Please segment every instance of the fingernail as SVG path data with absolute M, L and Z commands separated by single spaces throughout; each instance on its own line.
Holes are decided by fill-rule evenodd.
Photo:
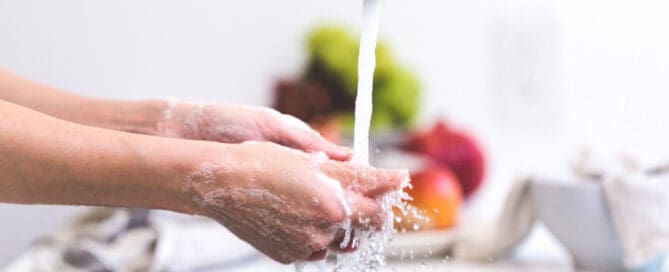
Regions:
M 347 147 L 335 144 L 330 142 L 330 145 L 331 143 L 333 153 L 340 157 L 344 159 L 350 158 L 353 154 L 353 150 Z

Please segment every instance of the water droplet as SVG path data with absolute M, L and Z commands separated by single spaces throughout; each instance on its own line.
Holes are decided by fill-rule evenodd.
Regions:
M 446 255 L 443 260 L 443 263 L 446 263 L 450 261 L 450 256 L 448 255 Z
M 419 230 L 420 226 L 418 223 L 414 223 L 413 226 L 413 230 L 415 231 Z

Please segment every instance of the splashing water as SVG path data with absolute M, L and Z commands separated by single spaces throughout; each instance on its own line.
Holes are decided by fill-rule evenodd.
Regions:
M 358 69 L 358 90 L 355 105 L 354 144 L 354 154 L 351 161 L 362 164 L 369 164 L 369 131 L 372 114 L 372 102 L 373 80 L 374 72 L 376 64 L 375 52 L 377 40 L 380 8 L 379 0 L 365 0 L 363 6 L 363 17 L 362 28 L 359 52 Z M 348 245 L 352 236 L 352 229 L 346 220 L 344 227 L 345 234 L 340 246 L 343 248 Z
M 375 55 L 378 32 L 380 9 L 380 0 L 364 0 L 362 29 L 360 42 L 358 68 L 358 89 L 355 107 L 354 148 L 353 163 L 369 165 L 369 132 L 372 115 L 372 97 L 374 74 L 376 63 Z M 350 223 L 350 213 L 347 213 L 346 219 L 342 226 L 345 231 L 344 238 L 340 246 L 343 248 L 350 244 L 352 238 L 357 250 L 352 253 L 338 253 L 334 271 L 340 272 L 357 271 L 375 271 L 386 264 L 384 249 L 384 245 L 391 240 L 394 233 L 393 206 L 399 207 L 403 212 L 407 213 L 403 200 L 411 199 L 402 189 L 409 186 L 408 173 L 406 173 L 407 178 L 398 190 L 385 195 L 378 200 L 387 216 L 384 226 L 379 231 L 369 231 L 355 230 L 355 239 Z M 300 262 L 295 264 L 296 272 L 302 272 L 307 263 Z M 313 263 L 320 272 L 325 272 L 324 261 Z
M 375 53 L 377 40 L 380 9 L 380 0 L 365 0 L 363 6 L 363 19 L 359 53 L 358 72 L 358 89 L 355 108 L 354 149 L 353 162 L 363 164 L 369 164 L 369 131 L 372 114 L 372 96 L 374 73 L 376 64 Z M 342 253 L 337 255 L 335 271 L 375 271 L 380 267 L 385 265 L 384 245 L 390 241 L 395 231 L 393 227 L 393 206 L 402 206 L 402 200 L 410 198 L 402 189 L 389 193 L 378 200 L 387 215 L 386 222 L 380 231 L 364 231 L 356 230 L 354 244 L 358 245 L 355 252 L 346 254 Z M 345 227 L 346 234 L 342 245 L 348 245 L 353 230 L 349 227 Z M 408 179 L 406 184 L 402 184 L 402 188 L 408 185 Z
M 372 102 L 373 80 L 376 63 L 375 52 L 378 33 L 379 17 L 380 9 L 379 0 L 365 0 L 363 7 L 363 18 L 359 52 L 358 69 L 358 87 L 355 105 L 354 149 L 353 161 L 362 164 L 369 164 L 369 131 L 372 114 Z

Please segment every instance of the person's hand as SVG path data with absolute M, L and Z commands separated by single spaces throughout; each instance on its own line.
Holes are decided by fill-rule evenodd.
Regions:
M 399 188 L 401 183 L 409 177 L 405 170 L 382 170 L 352 163 L 330 160 L 323 154 L 310 154 L 271 143 L 250 142 L 231 146 L 225 155 L 216 156 L 217 160 L 200 165 L 186 180 L 185 190 L 193 201 L 192 209 L 194 213 L 210 217 L 218 221 L 239 237 L 273 259 L 283 263 L 324 258 L 326 249 L 339 247 L 345 220 L 349 219 L 354 228 L 366 230 L 380 228 L 388 217 L 375 199 L 385 193 Z
M 172 101 L 165 112 L 163 118 L 158 125 L 158 136 L 164 136 L 200 140 L 215 141 L 227 143 L 239 143 L 247 141 L 268 141 L 309 152 L 324 152 L 330 158 L 338 160 L 349 160 L 352 154 L 350 149 L 335 144 L 327 140 L 303 122 L 292 116 L 280 113 L 270 108 L 225 104 L 199 105 Z

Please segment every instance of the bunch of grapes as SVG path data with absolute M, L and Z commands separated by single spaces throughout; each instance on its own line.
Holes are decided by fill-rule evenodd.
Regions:
M 312 31 L 308 36 L 307 45 L 309 60 L 306 70 L 299 79 L 281 81 L 276 85 L 274 106 L 280 111 L 297 116 L 303 120 L 312 123 L 318 122 L 337 115 L 347 128 L 352 127 L 354 106 L 357 87 L 358 40 L 356 36 L 344 28 L 333 26 L 322 26 Z M 376 53 L 377 63 L 374 80 L 372 129 L 385 129 L 404 128 L 411 124 L 417 115 L 420 104 L 420 96 L 421 88 L 415 75 L 408 70 L 400 66 L 394 59 L 385 43 L 381 42 L 377 45 Z

